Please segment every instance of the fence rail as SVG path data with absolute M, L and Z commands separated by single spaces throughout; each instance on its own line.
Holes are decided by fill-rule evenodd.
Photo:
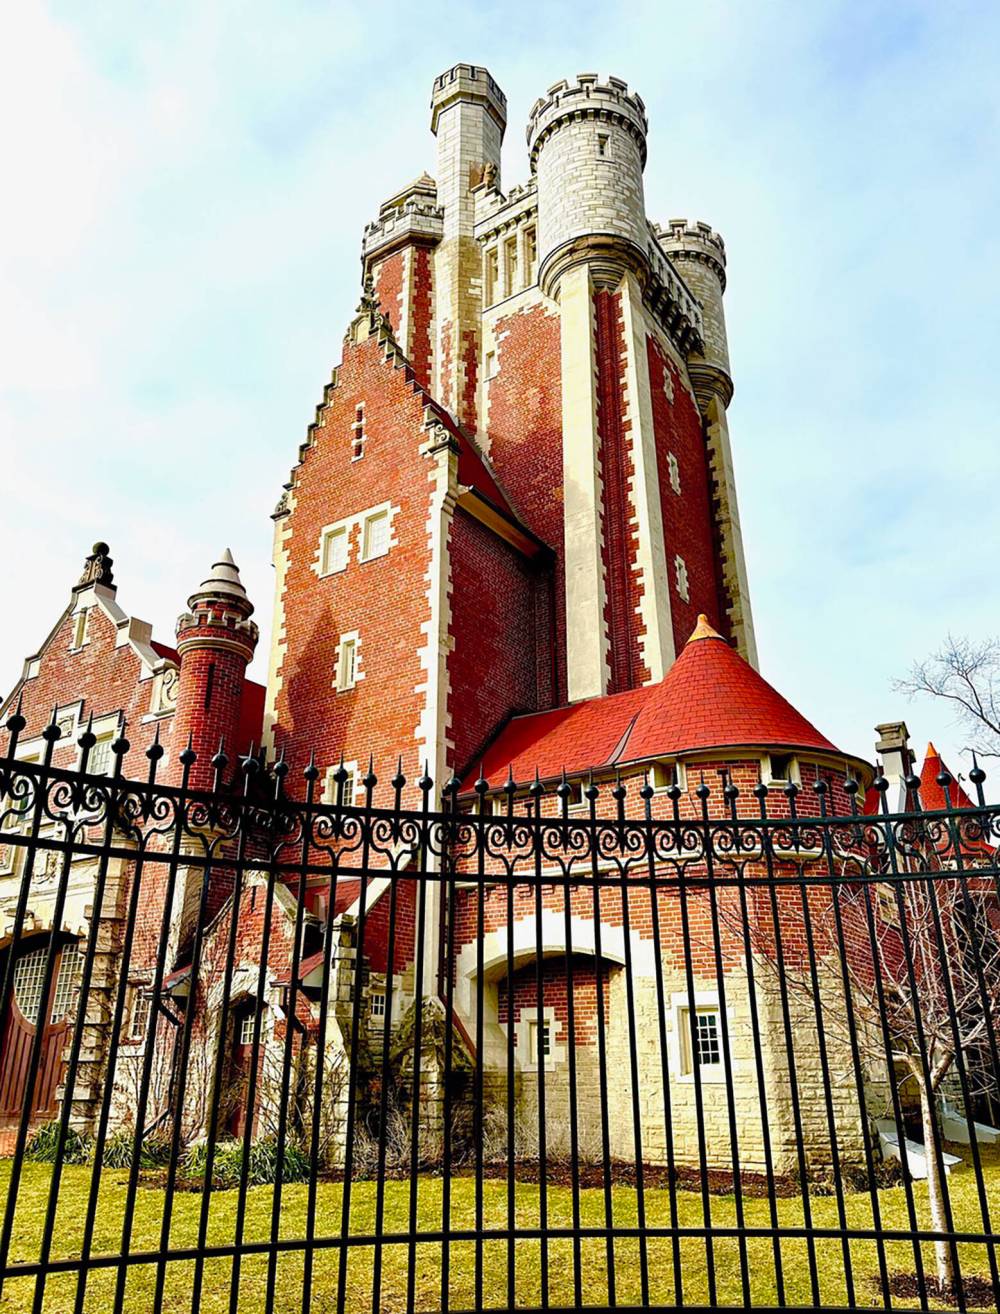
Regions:
M 15 714 L 0 765 L 0 1281 L 9 1310 L 443 1310 L 702 1307 L 1000 1308 L 996 1218 L 1000 1203 L 1000 868 L 1000 808 L 986 803 L 978 767 L 973 806 L 942 776 L 947 808 L 926 812 L 911 779 L 903 812 L 889 813 L 884 778 L 870 790 L 817 773 L 803 787 L 738 789 L 731 774 L 655 789 L 643 778 L 496 790 L 365 774 L 349 802 L 347 772 L 335 773 L 331 798 L 311 765 L 296 780 L 282 762 L 217 757 L 212 790 L 189 788 L 193 754 L 182 753 L 167 784 L 155 746 L 143 780 L 122 777 L 123 738 L 106 777 L 87 772 L 93 735 L 82 735 L 79 771 L 52 765 L 59 727 L 47 729 L 40 760 L 23 760 Z

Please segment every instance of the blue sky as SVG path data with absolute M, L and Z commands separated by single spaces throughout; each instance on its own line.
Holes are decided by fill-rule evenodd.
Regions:
M 929 737 L 958 765 L 964 739 L 946 709 L 903 701 L 889 683 L 951 630 L 982 637 L 999 627 L 996 418 L 1000 86 L 995 75 L 1000 9 L 988 3 L 653 2 L 450 4 L 251 2 L 21 3 L 8 14 L 0 65 L 6 203 L 0 211 L 0 449 L 8 622 L 0 633 L 0 687 L 7 689 L 60 610 L 91 541 L 106 537 L 116 561 L 120 601 L 169 641 L 177 613 L 222 546 L 231 545 L 267 631 L 272 597 L 269 515 L 331 368 L 358 293 L 360 232 L 383 198 L 434 162 L 427 101 L 434 75 L 461 59 L 486 64 L 509 96 L 504 182 L 527 176 L 523 129 L 533 99 L 556 79 L 584 70 L 621 75 L 644 96 L 652 125 L 646 187 L 649 216 L 705 218 L 725 235 L 731 264 L 727 308 L 736 392 L 730 415 L 762 671 L 840 746 L 870 757 L 875 722 L 905 717 L 920 749 Z

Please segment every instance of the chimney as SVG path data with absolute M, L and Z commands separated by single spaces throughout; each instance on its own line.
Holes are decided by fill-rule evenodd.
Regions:
M 907 811 L 907 791 L 905 780 L 913 771 L 914 757 L 908 743 L 908 730 L 905 722 L 890 722 L 877 725 L 874 730 L 879 737 L 875 747 L 882 766 L 882 771 L 889 785 L 886 796 L 888 811 L 893 812 Z

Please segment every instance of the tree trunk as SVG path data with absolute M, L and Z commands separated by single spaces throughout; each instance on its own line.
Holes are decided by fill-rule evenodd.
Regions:
M 945 1205 L 945 1187 L 943 1166 L 935 1152 L 935 1119 L 933 1095 L 926 1088 L 922 1078 L 917 1078 L 920 1094 L 924 1148 L 927 1165 L 928 1195 L 932 1229 L 938 1232 L 948 1231 L 947 1211 Z M 957 1290 L 956 1254 L 953 1242 L 938 1239 L 934 1244 L 938 1278 L 943 1293 Z

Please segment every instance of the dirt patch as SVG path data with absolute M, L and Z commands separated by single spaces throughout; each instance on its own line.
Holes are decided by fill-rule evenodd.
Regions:
M 982 1308 L 996 1305 L 996 1295 L 990 1280 L 977 1276 L 968 1276 L 963 1279 L 963 1292 L 966 1306 L 972 1308 Z M 917 1277 L 912 1273 L 894 1273 L 889 1276 L 889 1290 L 892 1295 L 909 1298 L 919 1298 L 920 1293 Z M 936 1277 L 925 1275 L 925 1288 L 928 1298 L 939 1301 L 951 1307 L 958 1307 L 957 1291 L 951 1286 L 941 1284 Z M 871 1287 L 881 1295 L 881 1285 L 873 1279 Z

